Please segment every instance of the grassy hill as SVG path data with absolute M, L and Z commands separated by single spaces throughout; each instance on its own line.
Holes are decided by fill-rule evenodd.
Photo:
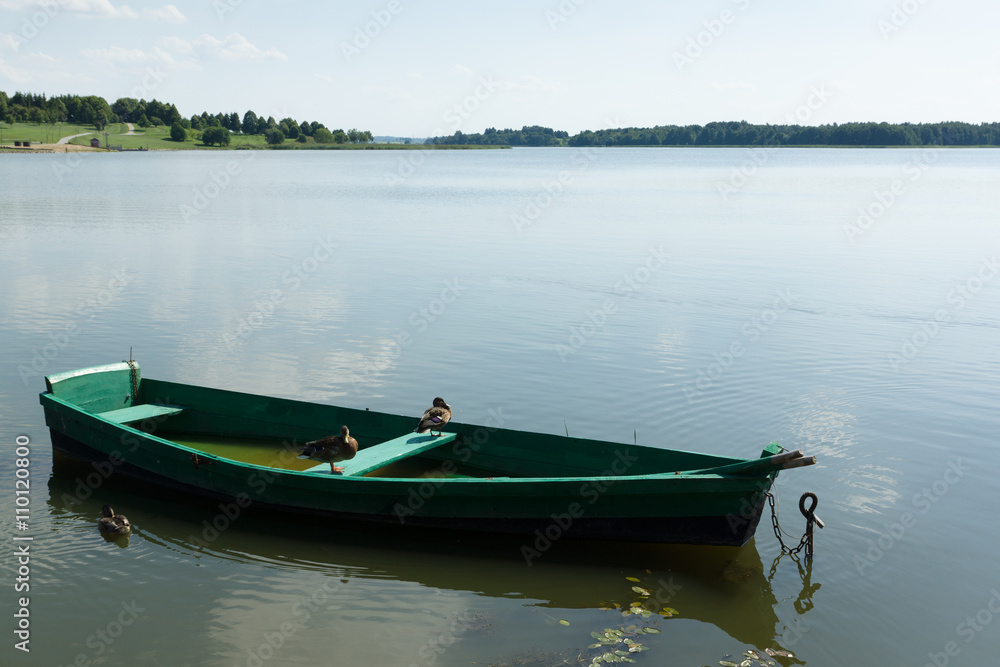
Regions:
M 470 148 L 510 148 L 506 146 L 493 146 L 433 145 L 388 143 L 362 144 L 317 144 L 311 136 L 304 144 L 288 139 L 278 146 L 269 146 L 266 142 L 264 135 L 231 134 L 231 143 L 227 148 L 205 146 L 197 136 L 201 134 L 189 130 L 187 139 L 181 143 L 170 139 L 170 128 L 162 125 L 143 129 L 136 127 L 135 134 L 129 135 L 127 124 L 108 124 L 104 131 L 96 131 L 93 125 L 83 126 L 64 123 L 47 124 L 17 123 L 9 125 L 0 122 L 0 134 L 2 145 L 12 146 L 14 141 L 26 141 L 55 144 L 62 137 L 84 134 L 69 141 L 73 145 L 89 146 L 92 138 L 98 138 L 103 146 L 107 143 L 128 149 L 145 148 L 152 150 L 217 150 L 249 148 L 364 150 L 406 149 L 411 150 Z
M 2 135 L 2 145 L 12 146 L 15 141 L 27 141 L 43 143 L 55 143 L 59 138 L 76 134 L 95 131 L 93 125 L 85 126 L 64 123 L 48 124 L 16 123 L 9 125 L 5 123 L 0 123 L 0 135 Z

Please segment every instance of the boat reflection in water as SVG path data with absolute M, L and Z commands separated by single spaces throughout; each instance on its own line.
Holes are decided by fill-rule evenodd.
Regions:
M 324 599 L 317 607 L 334 626 L 361 607 L 385 608 L 386 620 L 393 618 L 401 604 L 424 610 L 449 609 L 436 612 L 452 618 L 467 618 L 471 610 L 493 610 L 501 615 L 490 617 L 491 633 L 525 632 L 522 619 L 530 608 L 550 619 L 564 618 L 578 609 L 596 630 L 634 623 L 653 623 L 669 634 L 673 622 L 689 618 L 715 627 L 746 648 L 779 648 L 790 638 L 788 623 L 779 623 L 771 581 L 778 565 L 786 574 L 790 558 L 772 564 L 768 575 L 753 540 L 741 548 L 558 540 L 528 564 L 522 538 L 428 530 L 401 531 L 399 526 L 357 525 L 338 529 L 251 507 L 244 510 L 144 485 L 121 475 L 111 475 L 92 490 L 85 480 L 96 471 L 93 466 L 55 451 L 48 501 L 51 513 L 66 524 L 90 523 L 105 503 L 127 510 L 134 527 L 131 549 L 142 550 L 132 567 L 145 571 L 155 564 L 171 568 L 193 563 L 226 573 L 219 585 L 194 587 L 171 582 L 152 594 L 173 598 L 182 587 L 188 623 L 237 627 L 255 613 L 235 589 L 255 589 L 253 605 L 263 605 L 273 595 L 297 589 L 303 598 L 320 590 Z M 804 588 L 794 604 L 797 616 L 809 612 L 818 584 L 811 584 L 811 570 L 799 563 Z M 655 612 L 648 620 L 637 616 L 622 617 L 617 608 L 627 609 L 636 600 L 652 612 L 678 611 L 671 621 Z M 409 623 L 421 624 L 412 614 L 393 620 L 395 632 Z M 374 623 L 380 612 L 372 611 L 368 621 Z M 648 590 L 648 596 L 637 593 L 632 587 Z

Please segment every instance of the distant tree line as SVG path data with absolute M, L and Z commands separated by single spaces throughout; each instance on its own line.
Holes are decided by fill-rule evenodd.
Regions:
M 110 122 L 115 122 L 115 114 L 104 98 L 96 96 L 65 95 L 47 98 L 44 94 L 37 94 L 16 92 L 12 97 L 0 90 L 0 119 L 9 124 L 16 122 L 46 123 L 65 122 L 87 125 L 93 124 L 97 130 L 103 130 L 105 125 Z
M 83 125 L 93 125 L 100 131 L 109 123 L 133 123 L 142 128 L 165 125 L 171 127 L 171 137 L 182 142 L 192 130 L 208 144 L 230 144 L 229 134 L 264 135 L 269 144 L 281 144 L 286 138 L 305 143 L 310 137 L 317 143 L 368 143 L 373 141 L 373 133 L 356 129 L 331 131 L 317 121 L 297 121 L 289 117 L 278 121 L 271 116 L 266 118 L 249 109 L 242 117 L 237 112 L 209 114 L 205 112 L 186 118 L 182 117 L 175 105 L 157 101 L 131 98 L 120 98 L 110 105 L 102 97 L 69 95 L 47 97 L 43 94 L 17 92 L 10 96 L 0 90 L 0 120 L 7 123 L 22 122 L 45 123 L 67 122 Z
M 567 133 L 537 126 L 525 127 L 517 131 L 508 129 L 500 131 L 490 128 L 481 134 L 465 134 L 458 132 L 449 137 L 434 137 L 426 141 L 432 144 L 476 144 L 526 146 L 744 146 L 786 146 L 819 145 L 842 146 L 899 146 L 950 145 L 957 146 L 1000 145 L 1000 123 L 975 124 L 954 122 L 911 124 L 869 123 L 851 123 L 816 126 L 786 125 L 756 125 L 742 122 L 715 122 L 704 125 L 670 125 L 647 128 L 621 128 L 593 131 L 585 130 L 571 137 Z
M 509 129 L 499 130 L 491 127 L 479 134 L 465 134 L 457 130 L 453 136 L 429 138 L 425 143 L 432 144 L 460 144 L 518 146 L 561 146 L 566 145 L 570 135 L 564 131 L 555 131 L 551 128 L 536 126 L 523 126 L 520 130 Z

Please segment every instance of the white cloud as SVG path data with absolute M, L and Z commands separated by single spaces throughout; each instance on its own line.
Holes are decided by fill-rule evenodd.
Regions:
M 26 83 L 31 81 L 31 75 L 8 64 L 4 59 L 0 58 L 0 76 L 14 83 Z
M 145 51 L 141 49 L 126 49 L 116 46 L 100 48 L 86 49 L 80 52 L 84 58 L 108 63 L 125 65 L 158 63 L 159 64 L 168 64 L 173 62 L 173 58 L 166 52 L 156 47 L 149 51 Z
M 288 60 L 287 55 L 274 48 L 263 50 L 249 42 L 245 37 L 238 33 L 233 33 L 220 40 L 208 34 L 204 34 L 189 43 L 190 49 L 199 57 L 233 61 L 246 60 L 264 60 L 271 59 L 283 62 Z
M 460 65 L 455 65 L 455 71 L 461 74 L 468 75 L 473 75 L 474 71 L 466 66 Z
M 182 39 L 176 36 L 170 36 L 159 39 L 158 43 L 162 48 L 179 55 L 194 58 L 198 57 L 194 47 L 190 41 Z
M 109 0 L 0 0 L 0 8 L 17 11 L 37 7 L 52 15 L 62 10 L 105 18 L 145 19 L 180 24 L 188 20 L 175 5 L 169 4 L 159 8 L 144 8 L 141 13 L 124 4 L 116 6 Z
M 148 8 L 143 10 L 142 14 L 143 18 L 170 23 L 179 24 L 185 23 L 188 19 L 182 14 L 176 6 L 169 4 L 158 9 Z
M 22 40 L 12 33 L 7 33 L 5 34 L 0 34 L 0 50 L 9 50 L 17 52 Z
M 34 84 L 41 77 L 55 81 L 64 81 L 72 78 L 65 73 L 66 66 L 51 55 L 40 52 L 29 52 L 31 53 L 15 55 L 14 64 L 0 57 L 0 77 L 5 78 L 16 84 Z

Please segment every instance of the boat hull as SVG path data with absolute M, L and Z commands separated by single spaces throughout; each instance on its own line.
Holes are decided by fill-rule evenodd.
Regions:
M 741 475 L 687 474 L 692 469 L 744 461 L 692 453 L 521 432 L 499 428 L 450 423 L 457 439 L 425 454 L 427 464 L 446 472 L 460 464 L 487 471 L 473 477 L 334 476 L 325 466 L 302 470 L 250 463 L 191 448 L 161 435 L 212 431 L 219 436 L 288 436 L 279 458 L 290 457 L 296 446 L 342 422 L 358 424 L 359 441 L 377 443 L 412 425 L 412 418 L 142 379 L 135 382 L 118 368 L 73 377 L 81 391 L 60 390 L 60 377 L 41 398 L 55 450 L 91 463 L 104 479 L 121 475 L 187 495 L 217 500 L 220 513 L 262 510 L 289 513 L 308 521 L 334 525 L 358 521 L 417 528 L 504 533 L 524 536 L 526 558 L 563 537 L 644 542 L 741 546 L 753 536 L 777 468 Z M 136 410 L 144 405 L 179 404 L 188 407 L 169 416 L 124 425 L 110 418 L 125 394 Z M 779 447 L 772 444 L 761 455 L 775 454 Z M 103 382 L 109 389 L 93 389 Z

